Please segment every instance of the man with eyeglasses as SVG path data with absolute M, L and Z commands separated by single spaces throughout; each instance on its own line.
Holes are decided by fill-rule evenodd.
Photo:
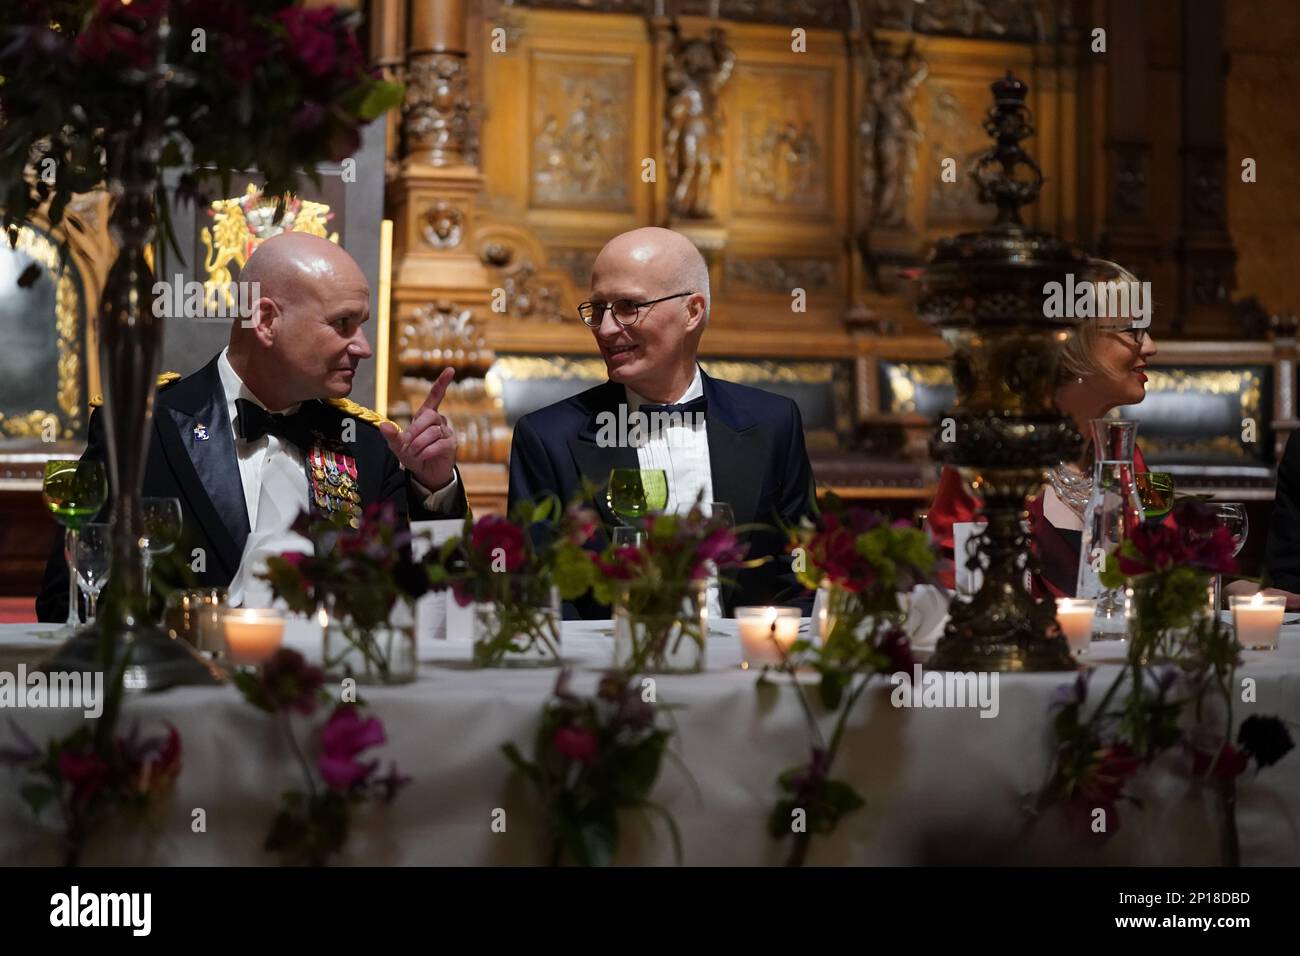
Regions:
M 515 426 L 510 463 L 509 504 L 552 492 L 567 502 L 580 491 L 584 479 L 603 489 L 613 468 L 664 469 L 668 479 L 668 512 L 686 510 L 696 501 L 729 503 L 737 525 L 764 524 L 769 528 L 741 536 L 749 543 L 748 557 L 772 557 L 764 566 L 739 571 L 734 582 L 723 582 L 720 609 L 729 615 L 735 606 L 796 602 L 807 609 L 812 601 L 791 574 L 780 523 L 793 524 L 810 511 L 812 479 L 799 410 L 793 401 L 758 389 L 712 378 L 699 368 L 696 355 L 709 318 L 710 301 L 708 265 L 689 239 L 670 230 L 648 226 L 616 236 L 599 254 L 593 268 L 590 300 L 579 306 L 579 317 L 591 329 L 609 376 L 608 382 L 522 417 Z M 600 424 L 636 411 L 669 424 L 613 442 Z M 566 616 L 608 617 L 608 610 L 588 598 L 566 609 Z M 619 523 L 600 494 L 593 503 L 611 526 Z

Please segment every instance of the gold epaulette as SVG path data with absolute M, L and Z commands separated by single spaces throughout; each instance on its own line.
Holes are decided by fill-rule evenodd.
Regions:
M 156 385 L 159 390 L 184 377 L 180 373 L 172 371 L 160 373 L 156 380 Z M 90 398 L 88 403 L 90 407 L 95 408 L 102 406 L 103 402 L 102 394 L 96 394 Z
M 332 398 L 327 400 L 327 404 L 339 409 L 346 414 L 376 426 L 382 423 L 387 422 L 396 426 L 394 422 L 373 410 L 345 398 Z

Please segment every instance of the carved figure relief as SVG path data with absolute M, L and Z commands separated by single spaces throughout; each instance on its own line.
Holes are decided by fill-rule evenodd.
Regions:
M 719 133 L 721 121 L 718 100 L 735 66 L 735 51 L 726 45 L 723 32 L 714 27 L 708 39 L 683 39 L 675 22 L 664 66 L 664 79 L 668 97 L 666 110 L 665 161 L 670 189 L 668 207 L 673 216 L 692 218 L 710 218 L 712 209 L 710 192 L 714 168 L 720 163 Z
M 628 71 L 616 67 L 550 81 L 549 68 L 540 71 L 537 126 L 532 149 L 532 179 L 534 203 L 558 205 L 628 203 L 627 125 L 625 104 L 629 95 Z
M 862 163 L 862 189 L 870 204 L 872 225 L 889 227 L 904 225 L 916 166 L 916 148 L 922 136 L 912 110 L 915 93 L 928 74 L 928 68 L 912 43 L 898 52 L 885 43 L 875 43 L 869 65 L 868 82 L 868 109 L 861 125 Z

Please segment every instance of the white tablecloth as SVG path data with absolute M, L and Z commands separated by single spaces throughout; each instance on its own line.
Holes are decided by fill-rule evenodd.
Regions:
M 1212 864 L 1219 860 L 1212 799 L 1178 772 L 1158 767 L 1140 776 L 1144 808 L 1121 806 L 1122 828 L 1101 848 L 1075 844 L 1056 815 L 1031 825 L 1021 805 L 1043 781 L 1049 756 L 1049 699 L 1069 675 L 1001 675 L 998 717 L 984 720 L 975 709 L 895 709 L 890 702 L 890 685 L 878 677 L 856 706 L 835 771 L 863 794 L 867 805 L 844 819 L 834 837 L 815 839 L 810 864 L 895 864 L 965 862 Z M 538 715 L 556 677 L 555 670 L 471 669 L 467 641 L 423 641 L 419 681 L 407 686 L 363 689 L 363 696 L 389 729 L 389 743 L 374 753 L 415 778 L 391 807 L 362 807 L 341 864 L 531 864 L 545 861 L 536 797 L 499 752 L 509 740 L 530 754 Z M 682 830 L 686 864 L 759 865 L 783 863 L 789 844 L 769 838 L 766 827 L 779 771 L 808 759 L 807 729 L 791 687 L 760 696 L 753 673 L 739 670 L 740 648 L 731 622 L 721 622 L 725 634 L 710 639 L 706 674 L 657 678 L 658 700 L 678 705 L 676 748 L 693 782 L 672 762 L 666 763 L 653 796 L 670 810 Z M 263 864 L 277 862 L 261 846 L 283 790 L 302 786 L 300 772 L 272 719 L 248 705 L 232 687 L 179 689 L 128 699 L 122 727 L 138 717 L 148 729 L 164 718 L 179 728 L 185 763 L 173 795 L 154 820 L 103 833 L 85 855 L 89 864 Z M 1243 860 L 1249 864 L 1300 864 L 1300 753 L 1293 752 L 1279 764 L 1241 782 L 1238 815 Z M 1300 627 L 1287 627 L 1278 652 L 1247 652 L 1239 676 L 1257 679 L 1256 704 L 1237 704 L 1238 720 L 1252 713 L 1274 714 L 1300 724 Z M 50 864 L 59 860 L 54 830 L 36 823 L 19 798 L 17 776 L 0 769 L 0 864 Z M 609 652 L 608 621 L 566 624 L 563 648 L 576 665 L 575 690 L 590 690 Z M 630 814 L 623 819 L 622 863 L 670 864 L 674 857 L 663 826 Z M 51 642 L 31 637 L 32 625 L 0 625 L 0 669 L 48 650 Z M 39 741 L 74 726 L 78 712 L 22 710 L 7 713 Z M 1115 666 L 1102 664 L 1091 685 L 1098 693 L 1107 686 Z M 507 811 L 504 834 L 491 826 L 497 809 Z M 206 832 L 192 831 L 198 808 L 205 810 Z M 0 742 L 9 743 L 7 722 L 0 721 Z

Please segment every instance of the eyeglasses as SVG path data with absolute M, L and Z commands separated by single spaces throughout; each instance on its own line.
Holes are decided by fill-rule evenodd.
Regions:
M 1147 336 L 1147 327 L 1142 327 L 1130 326 L 1128 327 L 1109 330 L 1128 335 L 1136 345 L 1140 346 L 1144 343 Z
M 641 309 L 652 306 L 660 302 L 692 295 L 696 293 L 689 291 L 643 302 L 636 302 L 626 299 L 619 299 L 609 303 L 596 301 L 589 301 L 579 304 L 577 311 L 584 324 L 591 328 L 596 328 L 602 323 L 606 310 L 611 310 L 616 321 L 625 328 L 635 324 L 639 319 Z

